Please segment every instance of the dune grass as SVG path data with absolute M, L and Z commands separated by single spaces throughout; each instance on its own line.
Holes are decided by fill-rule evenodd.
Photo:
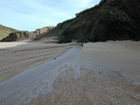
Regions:
M 0 24 L 0 41 L 4 38 L 8 36 L 9 34 L 9 33 L 17 31 L 18 30 L 8 27 L 4 26 Z

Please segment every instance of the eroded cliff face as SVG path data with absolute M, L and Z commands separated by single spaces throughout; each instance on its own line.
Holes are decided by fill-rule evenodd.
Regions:
M 28 41 L 34 40 L 42 36 L 46 33 L 50 31 L 50 30 L 54 28 L 53 26 L 49 26 L 47 27 L 36 29 L 36 30 L 31 32 L 25 31 L 19 31 L 10 33 L 8 37 L 7 37 L 0 41 L 4 42 L 17 41 L 27 40 Z
M 71 42 L 72 40 L 76 40 L 79 42 L 86 42 L 90 41 L 95 42 L 99 41 L 116 40 L 134 40 L 138 41 L 140 38 L 140 0 L 101 0 L 101 2 L 97 5 L 92 8 L 88 9 L 77 14 L 75 18 L 71 19 L 57 25 L 58 30 L 57 30 L 56 34 L 59 36 L 59 40 L 58 43 L 62 43 Z

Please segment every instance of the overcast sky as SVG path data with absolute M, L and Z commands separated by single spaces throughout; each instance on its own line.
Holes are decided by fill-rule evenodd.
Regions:
M 0 24 L 14 28 L 19 30 L 23 30 L 32 31 L 38 28 L 41 28 L 45 26 L 54 26 L 58 24 L 56 23 L 59 23 L 71 18 L 75 17 L 75 14 L 79 12 L 88 8 L 92 7 L 100 2 L 100 0 L 0 0 Z

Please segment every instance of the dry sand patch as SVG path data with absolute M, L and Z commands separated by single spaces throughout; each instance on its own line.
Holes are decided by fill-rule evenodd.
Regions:
M 14 76 L 22 72 L 34 67 L 42 64 L 48 61 L 56 58 L 62 54 L 70 48 L 69 44 L 60 44 L 62 45 L 54 44 L 49 44 L 33 42 L 28 43 L 24 42 L 3 42 L 5 43 L 0 43 L 0 77 L 0 82 L 4 81 L 5 80 L 9 79 Z
M 129 79 L 140 83 L 140 42 L 128 41 L 118 41 L 112 42 L 114 41 L 109 41 L 104 43 L 105 42 L 89 43 L 85 44 L 83 49 L 82 49 L 80 54 L 83 59 L 89 60 L 95 63 L 96 64 L 101 65 L 103 69 L 116 72 L 117 73 L 121 75 L 125 78 L 127 78 Z

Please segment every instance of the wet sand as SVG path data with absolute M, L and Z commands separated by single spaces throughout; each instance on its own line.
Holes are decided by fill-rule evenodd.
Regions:
M 41 65 L 22 72 L 6 81 L 0 83 L 0 98 L 0 105 L 6 105 L 10 104 L 15 105 L 140 105 L 140 86 L 138 82 L 134 82 L 139 78 L 129 78 L 121 74 L 118 69 L 113 69 L 109 68 L 110 66 L 111 60 L 107 60 L 110 58 L 113 59 L 111 54 L 113 54 L 110 50 L 120 51 L 121 52 L 126 51 L 125 47 L 122 45 L 130 42 L 125 42 L 120 45 L 120 42 L 113 43 L 111 42 L 104 43 L 92 43 L 84 44 L 84 48 L 79 45 L 75 45 L 65 54 L 47 62 Z M 131 47 L 127 49 L 129 53 L 129 50 L 132 54 L 134 46 L 133 46 L 131 52 Z M 104 53 L 102 52 L 106 47 L 106 51 L 109 50 L 108 52 Z M 93 57 L 91 57 L 96 55 L 98 59 L 99 57 L 99 61 Z M 139 49 L 136 49 L 135 54 L 140 51 Z M 102 59 L 106 61 L 106 63 L 101 63 Z M 105 55 L 110 52 L 108 56 Z M 96 54 L 94 49 L 97 50 Z M 130 73 L 125 71 L 124 73 Z M 132 56 L 131 58 L 136 59 Z M 127 64 L 126 62 L 122 62 L 123 63 Z M 134 44 L 139 46 L 139 44 Z M 118 55 L 115 59 L 117 59 Z M 116 61 L 118 60 L 114 60 L 114 62 Z M 133 75 L 132 77 L 134 77 L 134 73 Z M 125 52 L 126 55 L 128 56 Z

